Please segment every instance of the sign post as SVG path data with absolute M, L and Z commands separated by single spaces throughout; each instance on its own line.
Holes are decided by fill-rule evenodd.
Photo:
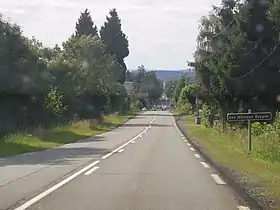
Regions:
M 248 120 L 248 150 L 251 151 L 252 150 L 252 146 L 251 131 L 251 120 Z M 251 109 L 249 109 L 248 112 L 250 115 L 252 113 Z
M 248 123 L 248 150 L 251 151 L 252 149 L 251 129 L 251 125 L 252 121 L 271 121 L 272 119 L 272 113 L 270 112 L 266 112 L 252 113 L 251 108 L 250 110 L 249 108 L 248 113 L 228 113 L 227 116 L 227 121 L 230 122 L 238 122 L 247 121 Z

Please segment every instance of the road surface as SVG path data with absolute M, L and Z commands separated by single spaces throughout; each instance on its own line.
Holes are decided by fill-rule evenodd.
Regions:
M 128 122 L 123 126 L 113 131 L 73 144 L 41 152 L 4 159 L 0 159 L 0 209 L 27 210 L 75 210 L 79 209 L 92 210 L 185 210 L 221 210 L 248 209 L 237 202 L 235 194 L 212 167 L 208 165 L 182 135 L 175 125 L 173 117 L 167 112 L 147 112 Z

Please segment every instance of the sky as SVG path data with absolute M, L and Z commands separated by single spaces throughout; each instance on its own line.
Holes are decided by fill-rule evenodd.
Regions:
M 220 0 L 197 0 L 193 1 L 187 0 L 7 0 L 0 0 L 0 11 L 3 15 L 5 19 L 21 25 L 24 35 L 31 37 L 34 36 L 41 41 L 47 46 L 59 45 L 69 37 L 75 30 L 75 24 L 81 12 L 88 8 L 94 21 L 99 28 L 102 26 L 110 9 L 116 8 L 121 19 L 123 32 L 128 36 L 129 44 L 130 54 L 125 61 L 129 69 L 135 69 L 142 64 L 148 69 L 173 69 L 175 70 L 187 68 L 187 61 L 192 61 L 194 52 L 196 48 L 196 39 L 198 32 L 199 21 L 202 16 L 207 14 L 211 10 L 211 6 L 220 4 Z

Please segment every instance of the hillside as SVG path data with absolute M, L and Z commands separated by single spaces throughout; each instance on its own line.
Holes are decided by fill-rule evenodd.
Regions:
M 193 69 L 189 69 L 187 70 L 159 70 L 155 71 L 156 73 L 157 78 L 163 81 L 177 80 L 182 76 L 184 76 L 195 79 L 195 73 Z

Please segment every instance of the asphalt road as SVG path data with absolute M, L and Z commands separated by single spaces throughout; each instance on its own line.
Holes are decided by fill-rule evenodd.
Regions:
M 169 112 L 148 112 L 131 120 L 123 126 L 111 132 L 74 144 L 42 152 L 5 159 L 0 159 L 0 209 L 31 210 L 75 210 L 79 209 L 92 210 L 178 210 L 231 210 L 238 209 L 245 210 L 250 208 L 243 207 L 236 199 L 235 194 L 220 177 L 216 171 L 207 164 L 180 133 L 176 126 L 172 117 Z

